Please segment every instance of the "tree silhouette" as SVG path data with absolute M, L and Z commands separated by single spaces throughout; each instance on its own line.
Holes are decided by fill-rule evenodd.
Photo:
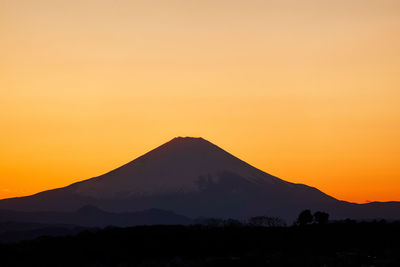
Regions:
M 312 222 L 313 220 L 313 216 L 310 210 L 308 208 L 307 210 L 303 210 L 299 215 L 297 221 L 298 224 L 301 225 L 305 225 Z
M 316 223 L 320 224 L 324 224 L 328 223 L 329 219 L 329 214 L 325 212 L 319 211 L 318 211 L 314 213 L 314 219 Z
M 274 227 L 281 227 L 286 226 L 286 222 L 281 219 L 276 217 L 260 216 L 256 216 L 249 219 L 249 225 L 252 226 Z
M 224 220 L 217 218 L 208 218 L 203 221 L 203 223 L 204 225 L 211 228 L 219 227 L 223 226 L 224 222 Z
M 243 226 L 242 222 L 238 221 L 240 220 L 232 219 L 228 219 L 224 221 L 224 226 L 227 227 L 241 227 Z

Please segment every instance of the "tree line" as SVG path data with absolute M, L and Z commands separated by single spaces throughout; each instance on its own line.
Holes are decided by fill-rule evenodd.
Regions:
M 268 216 L 256 216 L 248 219 L 249 220 L 242 221 L 235 219 L 229 219 L 207 218 L 201 218 L 194 221 L 194 225 L 195 224 L 203 225 L 209 227 L 240 227 L 244 226 L 257 227 L 288 227 L 286 221 L 278 217 Z M 300 212 L 296 220 L 292 225 L 296 225 L 303 226 L 309 224 L 327 224 L 329 221 L 329 213 L 321 211 L 317 211 L 313 214 L 309 208 Z

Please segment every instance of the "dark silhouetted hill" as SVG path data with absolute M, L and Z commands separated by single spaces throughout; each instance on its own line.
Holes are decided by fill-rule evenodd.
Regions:
M 37 224 L 49 224 L 54 225 L 59 224 L 65 224 L 89 227 L 97 227 L 116 226 L 123 227 L 139 225 L 152 225 L 157 224 L 170 225 L 174 225 L 178 224 L 182 225 L 186 225 L 192 222 L 192 220 L 186 217 L 173 213 L 173 212 L 154 209 L 137 212 L 123 213 L 113 213 L 104 211 L 92 206 L 85 206 L 74 212 L 55 212 L 51 211 L 45 212 L 26 212 L 6 210 L 0 211 L 0 224 L 2 221 L 4 227 L 6 222 L 21 222 Z M 16 227 L 15 223 L 13 226 Z

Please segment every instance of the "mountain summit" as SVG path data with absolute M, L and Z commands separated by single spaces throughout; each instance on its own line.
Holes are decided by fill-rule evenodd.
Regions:
M 396 203 L 376 203 L 361 205 L 340 201 L 327 195 L 315 188 L 300 184 L 291 183 L 275 177 L 256 168 L 237 158 L 203 138 L 177 137 L 136 159 L 122 166 L 103 175 L 76 183 L 63 188 L 47 191 L 28 197 L 0 200 L 0 209 L 35 212 L 42 211 L 59 211 L 68 212 L 76 210 L 84 206 L 93 205 L 110 212 L 133 212 L 151 209 L 158 209 L 169 210 L 192 218 L 201 217 L 243 218 L 259 215 L 279 216 L 285 219 L 294 219 L 299 212 L 304 209 L 322 210 L 330 212 L 333 218 L 400 218 L 400 205 Z
M 128 197 L 137 196 L 148 196 L 156 194 L 183 193 L 198 192 L 207 183 L 219 183 L 221 179 L 221 174 L 225 172 L 233 173 L 240 176 L 249 182 L 258 184 L 265 183 L 275 184 L 276 183 L 284 183 L 283 181 L 259 170 L 242 161 L 208 141 L 202 138 L 182 137 L 177 137 L 159 147 L 136 159 L 114 170 L 99 177 L 88 180 L 72 185 L 71 189 L 78 194 L 98 198 Z

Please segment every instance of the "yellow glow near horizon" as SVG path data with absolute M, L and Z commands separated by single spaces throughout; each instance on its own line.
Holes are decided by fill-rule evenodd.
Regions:
M 400 2 L 396 0 L 351 0 L 323 1 L 311 0 L 255 1 L 235 0 L 173 1 L 49 0 L 0 0 L 0 126 L 0 198 L 26 195 L 61 186 L 102 174 L 135 158 L 176 136 L 201 136 L 258 168 L 286 180 L 314 186 L 337 198 L 354 202 L 400 200 Z

